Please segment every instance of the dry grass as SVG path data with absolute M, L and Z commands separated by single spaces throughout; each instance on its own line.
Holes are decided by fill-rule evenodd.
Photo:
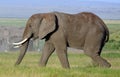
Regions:
M 107 24 L 120 24 L 120 20 L 105 20 L 103 21 Z

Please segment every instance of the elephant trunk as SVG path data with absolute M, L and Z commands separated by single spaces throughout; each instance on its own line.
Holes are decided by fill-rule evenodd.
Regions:
M 28 48 L 29 42 L 30 40 L 33 36 L 33 34 L 31 30 L 28 25 L 27 25 L 24 31 L 23 38 L 24 39 L 20 42 L 18 43 L 14 43 L 13 42 L 14 46 L 20 47 L 20 53 L 18 58 L 15 64 L 15 65 L 19 65 L 21 62 Z
M 21 62 L 28 48 L 29 42 L 32 37 L 32 34 L 30 34 L 29 37 L 24 36 L 23 35 L 23 39 L 25 37 L 25 39 L 18 43 L 14 43 L 15 46 L 20 46 L 20 53 L 18 58 L 15 64 L 15 65 L 19 65 Z
M 24 44 L 21 45 L 20 49 L 20 53 L 18 59 L 15 64 L 15 65 L 19 65 L 21 62 L 27 50 L 29 41 L 31 39 L 27 40 Z

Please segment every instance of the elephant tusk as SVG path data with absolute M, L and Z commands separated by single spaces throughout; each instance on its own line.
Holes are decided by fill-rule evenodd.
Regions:
M 17 46 L 14 46 L 14 48 L 19 48 L 21 45 Z
M 26 38 L 20 42 L 16 43 L 12 43 L 13 45 L 17 45 L 17 46 L 22 44 L 27 41 L 27 38 Z

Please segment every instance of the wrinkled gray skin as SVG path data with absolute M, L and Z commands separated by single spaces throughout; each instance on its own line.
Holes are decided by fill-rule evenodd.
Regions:
M 48 60 L 51 54 L 56 50 L 56 52 L 58 56 L 63 68 L 70 68 L 68 59 L 67 54 L 67 47 L 70 47 L 79 49 L 83 49 L 85 54 L 89 56 L 93 61 L 95 64 L 101 67 L 110 67 L 111 65 L 104 59 L 100 56 L 101 52 L 102 49 L 106 41 L 107 42 L 109 39 L 109 33 L 108 29 L 102 20 L 97 16 L 91 13 L 85 12 L 80 13 L 76 14 L 69 14 L 57 12 L 53 12 L 51 13 L 35 14 L 30 17 L 27 22 L 25 30 L 24 29 L 23 39 L 27 38 L 27 40 L 25 43 L 24 42 L 20 48 L 20 54 L 17 61 L 16 60 L 16 65 L 20 64 L 27 50 L 30 39 L 37 39 L 37 38 L 41 39 L 45 39 L 45 44 L 43 48 L 42 55 L 40 61 L 40 66 L 46 66 Z

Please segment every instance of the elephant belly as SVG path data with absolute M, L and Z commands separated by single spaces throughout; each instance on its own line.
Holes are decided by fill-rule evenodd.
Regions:
M 85 38 L 84 37 L 80 38 L 76 37 L 74 38 L 69 38 L 68 41 L 68 46 L 73 48 L 82 49 L 83 49 L 85 41 Z

